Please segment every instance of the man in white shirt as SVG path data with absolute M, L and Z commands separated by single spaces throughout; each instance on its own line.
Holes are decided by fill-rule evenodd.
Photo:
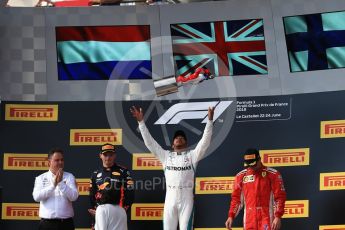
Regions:
M 52 150 L 48 153 L 49 171 L 42 174 L 36 177 L 33 193 L 33 197 L 36 202 L 40 202 L 39 213 L 41 220 L 39 224 L 39 230 L 46 230 L 50 229 L 63 230 L 74 230 L 74 225 L 73 218 L 74 214 L 72 202 L 78 199 L 78 189 L 77 189 L 75 177 L 70 173 L 63 171 L 64 165 L 64 158 L 62 150 L 57 148 Z

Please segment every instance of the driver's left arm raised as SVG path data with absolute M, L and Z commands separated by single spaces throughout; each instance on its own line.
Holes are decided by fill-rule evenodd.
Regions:
M 213 119 L 215 107 L 209 107 L 208 110 L 208 120 L 205 127 L 202 138 L 201 139 L 198 143 L 196 147 L 193 152 L 194 156 L 194 162 L 197 162 L 203 158 L 206 152 L 206 151 L 210 144 L 213 130 Z

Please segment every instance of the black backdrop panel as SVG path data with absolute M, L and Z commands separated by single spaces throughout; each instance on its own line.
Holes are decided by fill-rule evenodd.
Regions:
M 210 148 L 212 153 L 198 164 L 197 177 L 216 177 L 235 176 L 242 168 L 242 152 L 249 147 L 255 147 L 261 150 L 305 148 L 310 148 L 310 165 L 275 167 L 282 173 L 289 200 L 309 200 L 309 218 L 287 218 L 283 220 L 283 230 L 292 230 L 319 229 L 319 225 L 345 225 L 344 215 L 345 211 L 344 190 L 332 190 L 320 191 L 320 173 L 337 172 L 345 172 L 344 137 L 320 139 L 320 121 L 345 120 L 345 109 L 343 105 L 344 91 L 338 92 L 283 96 L 260 97 L 229 99 L 234 101 L 215 122 L 214 139 Z M 129 106 L 140 105 L 146 112 L 146 122 L 156 140 L 168 149 L 174 129 L 183 128 L 187 133 L 189 144 L 194 145 L 199 139 L 204 126 L 199 119 L 185 120 L 178 125 L 153 125 L 158 118 L 173 105 L 181 101 L 159 101 L 145 102 L 111 102 L 111 106 L 103 102 L 58 102 L 49 104 L 58 104 L 58 122 L 5 121 L 5 105 L 12 102 L 2 102 L 1 107 L 0 136 L 1 140 L 0 153 L 46 153 L 51 147 L 58 146 L 65 150 L 65 170 L 71 172 L 78 178 L 89 178 L 93 170 L 101 166 L 98 156 L 99 146 L 70 146 L 70 129 L 92 129 L 123 128 L 123 145 L 117 148 L 117 162 L 131 169 L 134 179 L 143 182 L 155 179 L 162 181 L 153 187 L 145 188 L 137 185 L 135 203 L 164 203 L 164 176 L 161 170 L 144 171 L 132 170 L 132 153 L 148 153 L 136 128 L 137 124 L 130 115 Z M 222 228 L 226 219 L 230 198 L 230 194 L 199 195 L 195 195 L 195 216 L 194 227 L 199 228 Z M 4 170 L 2 168 L 0 176 L 4 203 L 33 203 L 32 194 L 34 178 L 44 171 Z M 283 120 L 247 121 L 233 120 L 237 102 L 250 100 L 265 101 L 288 101 L 291 111 L 290 118 L 285 116 Z M 89 228 L 91 219 L 86 211 L 89 205 L 87 196 L 83 195 L 74 203 L 76 228 Z M 31 220 L 3 220 L 2 229 L 36 229 L 38 222 Z M 129 229 L 162 229 L 162 221 L 129 221 Z M 236 220 L 234 226 L 242 227 L 242 213 Z M 281 113 L 287 114 L 286 106 Z M 206 99 L 191 102 L 207 101 Z M 0 161 L 3 166 L 3 156 Z

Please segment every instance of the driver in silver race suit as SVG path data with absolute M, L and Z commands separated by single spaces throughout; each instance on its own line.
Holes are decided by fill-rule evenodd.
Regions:
M 195 149 L 191 150 L 187 149 L 187 139 L 185 133 L 181 130 L 176 131 L 173 139 L 172 150 L 164 150 L 153 138 L 149 132 L 143 120 L 144 115 L 142 109 L 134 106 L 129 109 L 138 122 L 140 131 L 146 146 L 162 163 L 166 180 L 166 195 L 165 200 L 163 222 L 164 230 L 176 230 L 178 225 L 180 230 L 189 230 L 193 229 L 193 218 L 194 188 L 195 170 L 199 161 L 205 156 L 206 151 L 210 144 L 212 135 L 213 123 L 214 108 L 208 108 L 208 120 L 202 137 Z

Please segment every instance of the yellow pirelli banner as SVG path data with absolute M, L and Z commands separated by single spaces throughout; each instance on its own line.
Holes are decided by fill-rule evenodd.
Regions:
M 308 148 L 296 148 L 292 149 L 286 149 L 264 150 L 260 150 L 260 154 L 262 161 L 265 166 L 273 167 L 288 166 L 300 166 L 309 165 L 310 157 L 310 149 Z
M 320 190 L 344 190 L 345 188 L 345 172 L 334 172 L 330 173 L 320 173 Z
M 37 203 L 2 203 L 2 219 L 5 220 L 39 220 L 39 213 L 38 215 L 39 209 L 39 204 Z
M 320 137 L 323 138 L 332 138 L 345 137 L 345 120 L 334 120 L 332 121 L 321 121 Z
M 46 105 L 26 104 L 6 104 L 5 107 L 5 120 L 10 121 L 57 121 L 58 119 L 58 105 Z
M 323 226 L 319 226 L 319 230 L 345 230 L 345 225 L 321 225 Z
M 228 194 L 232 193 L 235 177 L 197 177 L 196 179 L 195 192 L 197 194 Z
M 89 195 L 89 192 L 91 180 L 87 178 L 77 178 L 76 180 L 77 186 L 79 193 L 79 195 Z
M 134 170 L 163 170 L 161 161 L 156 158 L 153 154 L 149 153 L 133 153 L 132 168 Z
M 309 217 L 309 200 L 290 200 L 285 202 L 285 208 L 283 218 L 302 218 Z
M 163 218 L 164 203 L 133 203 L 131 209 L 131 220 L 162 220 Z
M 4 153 L 3 168 L 5 170 L 48 170 L 49 166 L 48 165 L 48 154 L 32 154 L 28 153 L 26 154 L 8 153 Z
M 122 145 L 122 129 L 71 129 L 70 132 L 70 145 L 74 146 L 95 145 L 102 145 L 106 143 L 109 143 L 115 145 Z
M 228 230 L 225 228 L 194 228 L 194 230 Z M 232 227 L 231 229 L 234 230 L 243 230 L 243 228 Z

